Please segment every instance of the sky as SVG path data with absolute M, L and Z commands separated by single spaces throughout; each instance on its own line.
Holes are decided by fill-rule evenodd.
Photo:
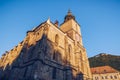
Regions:
M 50 17 L 51 22 L 55 22 L 55 20 L 58 20 L 60 25 L 64 20 L 64 18 L 68 11 L 70 9 L 72 13 L 75 17 L 77 22 L 81 25 L 81 29 L 84 47 L 86 48 L 87 53 L 88 57 L 91 57 L 100 53 L 107 53 L 115 55 L 120 55 L 120 0 L 0 0 L 0 56 L 7 51 L 9 51 L 10 50 L 25 38 L 26 34 L 27 31 L 32 29 L 37 26 L 41 23 L 45 21 Z

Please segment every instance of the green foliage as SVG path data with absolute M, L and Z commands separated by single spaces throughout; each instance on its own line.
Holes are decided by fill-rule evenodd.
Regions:
M 107 54 L 102 54 L 104 53 L 100 54 L 96 56 L 89 58 L 90 67 L 93 67 L 104 66 L 108 65 L 114 68 L 115 69 L 120 71 L 120 56 L 118 56 Z

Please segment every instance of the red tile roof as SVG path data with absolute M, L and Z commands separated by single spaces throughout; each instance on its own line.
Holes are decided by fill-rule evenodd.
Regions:
M 91 68 L 91 73 L 94 74 L 100 74 L 109 73 L 113 73 L 120 72 L 116 70 L 109 66 L 99 66 L 101 67 L 97 67 Z

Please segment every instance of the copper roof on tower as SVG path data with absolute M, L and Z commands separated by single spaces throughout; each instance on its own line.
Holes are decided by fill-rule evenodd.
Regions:
M 68 12 L 64 19 L 64 22 L 69 21 L 67 20 L 74 19 L 75 21 L 75 16 L 73 16 L 71 11 L 69 9 Z

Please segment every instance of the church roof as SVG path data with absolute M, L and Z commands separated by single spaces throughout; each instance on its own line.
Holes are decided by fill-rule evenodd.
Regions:
M 111 73 L 115 73 L 120 72 L 115 69 L 109 66 L 99 66 L 101 67 L 97 67 L 91 68 L 91 73 L 94 74 L 98 74 Z

